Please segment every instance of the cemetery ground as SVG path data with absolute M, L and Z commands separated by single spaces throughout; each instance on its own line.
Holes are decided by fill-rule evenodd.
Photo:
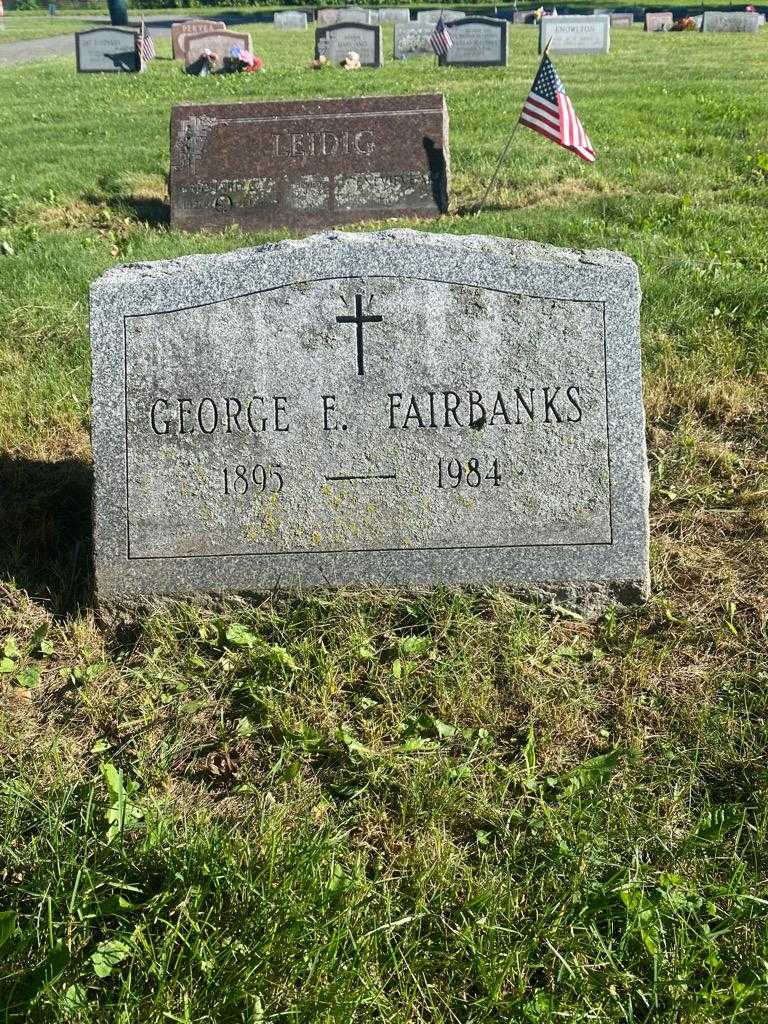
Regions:
M 0 219 L 0 994 L 3 1021 L 594 1021 L 768 1021 L 768 696 L 768 292 L 768 96 L 765 36 L 652 36 L 616 30 L 608 57 L 555 60 L 599 156 L 590 168 L 529 132 L 519 131 L 489 210 L 471 214 L 537 67 L 535 31 L 511 29 L 509 69 L 436 70 L 431 59 L 355 72 L 308 70 L 312 35 L 257 28 L 253 39 L 266 73 L 196 80 L 160 58 L 142 75 L 75 75 L 72 59 L 0 71 L 4 110 Z M 98 617 L 88 602 L 90 522 L 88 284 L 113 264 L 227 250 L 281 236 L 187 235 L 169 231 L 164 196 L 172 102 L 418 92 L 444 91 L 451 116 L 454 212 L 425 230 L 493 234 L 624 251 L 638 261 L 644 293 L 642 329 L 650 467 L 653 596 L 648 605 L 586 621 L 564 609 L 531 607 L 502 592 L 398 596 L 371 592 L 180 603 L 126 619 Z

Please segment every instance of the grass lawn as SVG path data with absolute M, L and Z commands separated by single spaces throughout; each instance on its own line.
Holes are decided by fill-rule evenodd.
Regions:
M 475 217 L 460 212 L 480 194 L 537 67 L 534 30 L 511 30 L 509 69 L 436 69 L 430 59 L 357 72 L 308 70 L 312 36 L 257 27 L 253 38 L 267 73 L 202 79 L 184 76 L 163 42 L 145 75 L 76 75 L 71 58 L 0 70 L 4 117 L 0 177 L 0 1022 L 431 1022 L 670 1022 L 768 1022 L 768 133 L 768 35 L 653 35 L 616 31 L 610 56 L 555 60 L 599 155 L 590 168 L 531 132 L 518 131 L 492 208 Z M 401 596 L 331 594 L 179 604 L 128 620 L 100 620 L 88 603 L 90 466 L 87 284 L 114 263 L 229 250 L 280 235 L 184 235 L 168 230 L 165 200 L 170 105 L 180 101 L 327 96 L 443 90 L 450 110 L 455 212 L 425 230 L 512 236 L 571 246 L 619 248 L 638 261 L 644 293 L 642 332 L 652 489 L 652 601 L 589 623 L 561 610 L 531 607 L 502 592 Z

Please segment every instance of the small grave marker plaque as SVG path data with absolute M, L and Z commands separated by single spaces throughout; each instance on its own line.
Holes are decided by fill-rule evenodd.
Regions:
M 76 64 L 78 73 L 103 73 L 138 72 L 144 69 L 137 48 L 138 37 L 135 30 L 115 27 L 104 27 L 81 32 L 75 34 Z
M 648 593 L 648 486 L 641 387 L 638 275 L 632 261 L 616 252 L 574 252 L 486 237 L 387 231 L 380 234 L 330 234 L 238 252 L 115 268 L 96 281 L 91 292 L 95 567 L 98 598 L 105 603 L 131 603 L 151 595 L 359 585 L 421 589 L 441 585 L 499 585 L 585 605 L 642 599 Z
M 507 66 L 507 43 L 508 25 L 507 21 L 482 17 L 469 17 L 450 23 L 449 30 L 452 41 L 452 47 L 439 58 L 440 65 L 449 65 L 469 67 Z

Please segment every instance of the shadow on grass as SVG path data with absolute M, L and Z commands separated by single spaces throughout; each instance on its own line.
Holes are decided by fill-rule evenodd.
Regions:
M 13 581 L 33 598 L 45 602 L 56 617 L 65 616 L 88 602 L 90 592 L 92 467 L 88 462 L 74 459 L 49 462 L 0 455 L 0 581 Z
M 119 193 L 105 195 L 99 195 L 93 193 L 83 196 L 86 201 L 94 205 L 105 205 L 112 211 L 121 216 L 128 216 L 138 222 L 150 227 L 167 227 L 170 223 L 170 206 L 162 200 L 151 196 L 137 196 Z
M 109 205 L 119 210 L 126 211 L 138 221 L 150 226 L 157 227 L 170 225 L 170 206 L 159 199 L 144 197 L 122 196 L 117 199 L 110 201 Z

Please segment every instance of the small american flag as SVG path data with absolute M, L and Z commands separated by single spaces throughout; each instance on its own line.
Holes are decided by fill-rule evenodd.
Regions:
M 438 57 L 444 56 L 453 45 L 452 40 L 444 19 L 441 13 L 429 40 L 431 46 L 434 52 Z
M 141 25 L 141 29 L 139 41 L 139 51 L 140 57 L 143 63 L 147 64 L 155 58 L 156 54 L 154 42 L 149 32 L 145 26 L 144 20 L 142 17 Z
M 596 155 L 561 81 L 551 61 L 545 53 L 519 118 L 520 123 L 538 132 L 588 162 L 595 162 Z

